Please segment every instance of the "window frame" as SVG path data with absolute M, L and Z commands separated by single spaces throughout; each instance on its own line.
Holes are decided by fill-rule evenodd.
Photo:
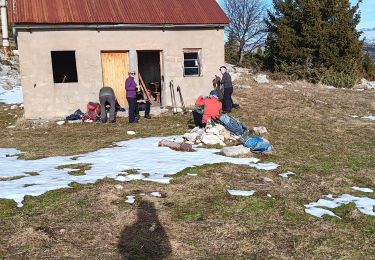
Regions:
M 201 59 L 202 55 L 201 56 L 202 50 L 203 49 L 185 48 L 187 49 L 183 49 L 183 76 L 186 77 L 202 77 L 202 63 Z M 185 67 L 185 62 L 188 61 L 194 61 L 198 63 L 198 66 L 196 67 Z M 197 53 L 197 59 L 185 59 L 185 54 L 188 53 Z M 198 69 L 198 74 L 190 75 L 186 74 L 186 69 Z

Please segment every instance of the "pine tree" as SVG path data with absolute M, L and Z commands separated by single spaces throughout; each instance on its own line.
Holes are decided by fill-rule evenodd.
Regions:
M 231 64 L 238 64 L 239 60 L 239 52 L 238 41 L 235 36 L 234 33 L 229 33 L 227 42 L 225 44 L 225 61 Z
M 358 10 L 360 1 L 356 6 L 351 6 L 349 0 L 273 0 L 275 13 L 269 12 L 267 24 L 269 33 L 266 45 L 267 64 L 270 69 L 277 72 L 281 72 L 301 78 L 309 79 L 315 82 L 320 81 L 340 87 L 351 87 L 358 81 L 361 72 L 362 54 L 363 43 L 359 40 L 360 34 L 356 29 L 356 27 L 360 21 L 360 16 Z

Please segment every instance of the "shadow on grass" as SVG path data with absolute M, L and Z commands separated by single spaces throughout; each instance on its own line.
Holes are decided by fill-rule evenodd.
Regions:
M 138 209 L 137 210 L 137 221 L 131 226 L 126 226 L 122 232 L 118 244 L 118 249 L 122 259 L 166 259 L 171 253 L 171 246 L 167 235 L 163 227 L 160 222 L 153 202 L 141 201 Z

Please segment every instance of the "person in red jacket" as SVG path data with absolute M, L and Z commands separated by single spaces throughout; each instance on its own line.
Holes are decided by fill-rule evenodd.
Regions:
M 205 97 L 201 96 L 198 98 L 195 104 L 196 108 L 193 110 L 193 114 L 195 125 L 201 128 L 205 127 L 208 122 L 212 119 L 215 119 L 219 117 L 221 113 L 222 109 L 222 104 L 219 100 L 218 94 L 216 91 L 212 91 L 209 97 Z

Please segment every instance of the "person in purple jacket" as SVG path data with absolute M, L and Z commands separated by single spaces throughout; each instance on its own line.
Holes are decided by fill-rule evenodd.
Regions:
M 129 72 L 129 76 L 126 80 L 125 83 L 126 97 L 128 102 L 129 108 L 129 123 L 137 123 L 136 114 L 136 108 L 137 104 L 136 95 L 136 89 L 137 85 L 134 78 L 136 74 L 134 71 L 130 71 L 132 72 Z

